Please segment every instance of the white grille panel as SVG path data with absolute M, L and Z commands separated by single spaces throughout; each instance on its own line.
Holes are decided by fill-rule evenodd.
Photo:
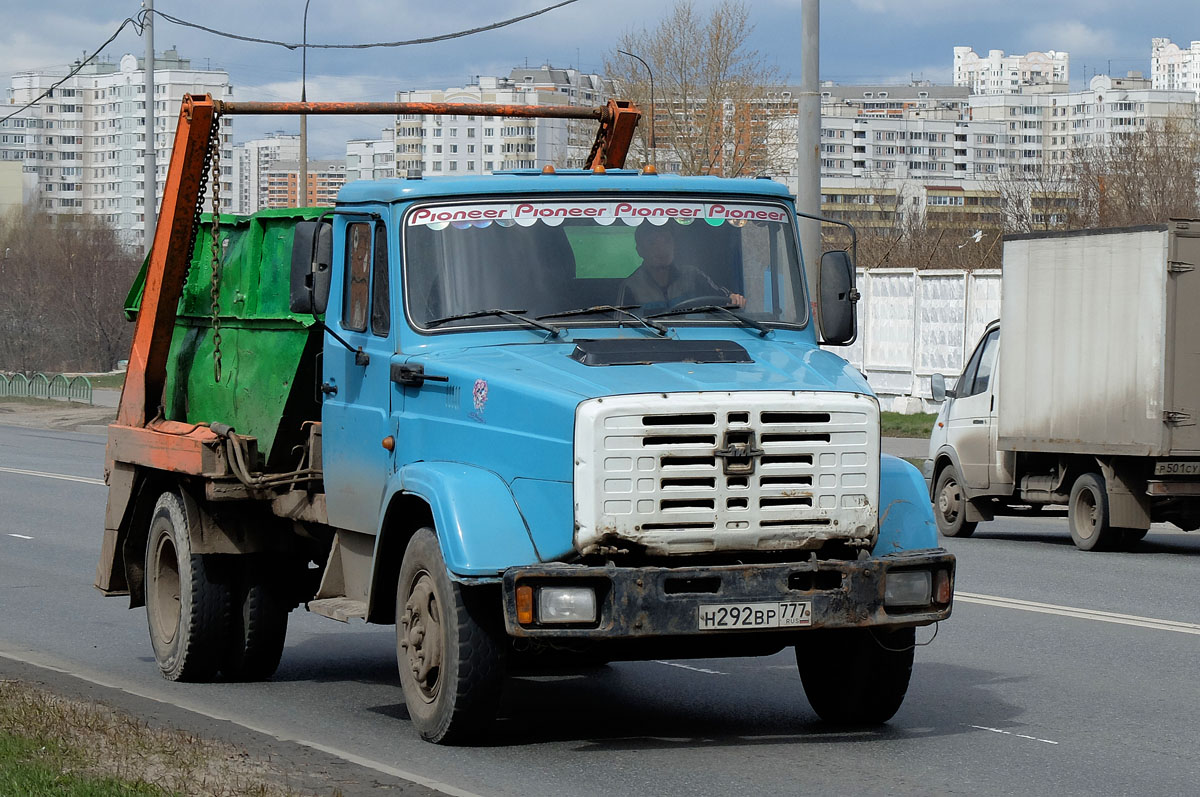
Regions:
M 745 392 L 615 396 L 583 402 L 577 412 L 575 443 L 576 543 L 582 553 L 634 544 L 650 553 L 686 553 L 725 550 L 773 550 L 816 547 L 828 539 L 873 538 L 876 526 L 879 472 L 878 404 L 871 396 L 835 393 Z

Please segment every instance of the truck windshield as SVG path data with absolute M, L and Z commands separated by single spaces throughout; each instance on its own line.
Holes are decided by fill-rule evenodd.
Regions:
M 630 318 L 613 308 L 631 308 L 640 315 L 712 305 L 731 307 L 740 315 L 764 325 L 804 325 L 808 317 L 791 214 L 781 203 L 644 198 L 616 201 L 609 199 L 541 200 L 439 204 L 413 207 L 405 218 L 403 233 L 406 312 L 416 328 L 442 331 L 476 326 L 514 326 L 512 315 L 494 314 L 429 323 L 498 308 L 529 317 L 570 317 L 570 325 L 629 325 Z M 660 323 L 738 324 L 725 313 L 672 313 Z

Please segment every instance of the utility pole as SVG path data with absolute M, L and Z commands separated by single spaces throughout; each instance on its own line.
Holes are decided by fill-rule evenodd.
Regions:
M 819 56 L 819 0 L 801 0 L 801 40 L 802 50 L 800 95 L 798 105 L 797 156 L 797 211 L 815 215 L 820 215 L 820 131 Z M 821 230 L 819 222 L 801 219 L 799 231 L 807 278 L 810 301 L 815 309 L 817 298 L 815 289 L 821 251 Z
M 143 31 L 146 47 L 144 78 L 145 86 L 145 138 L 144 161 L 144 251 L 148 255 L 152 247 L 156 226 L 157 197 L 154 69 L 153 0 L 143 0 L 143 6 L 145 10 Z
M 297 207 L 303 207 L 307 205 L 307 118 L 306 114 L 300 114 L 300 123 L 298 194 Z M 306 68 L 307 46 L 307 16 L 310 0 L 306 0 L 303 14 L 302 75 L 301 103 L 306 101 Z

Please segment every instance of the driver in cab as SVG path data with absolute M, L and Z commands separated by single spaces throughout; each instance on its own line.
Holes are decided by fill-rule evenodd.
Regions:
M 722 304 L 739 308 L 745 305 L 745 297 L 721 287 L 698 267 L 675 264 L 675 243 L 670 223 L 660 226 L 644 222 L 635 229 L 636 250 L 643 263 L 622 283 L 618 301 L 619 305 L 639 305 L 645 310 L 664 310 L 687 304 Z

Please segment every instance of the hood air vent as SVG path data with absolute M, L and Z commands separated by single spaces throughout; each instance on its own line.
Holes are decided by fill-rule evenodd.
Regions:
M 587 366 L 640 365 L 675 362 L 702 363 L 743 363 L 754 362 L 747 351 L 739 344 L 723 340 L 626 339 L 580 340 L 569 357 Z

